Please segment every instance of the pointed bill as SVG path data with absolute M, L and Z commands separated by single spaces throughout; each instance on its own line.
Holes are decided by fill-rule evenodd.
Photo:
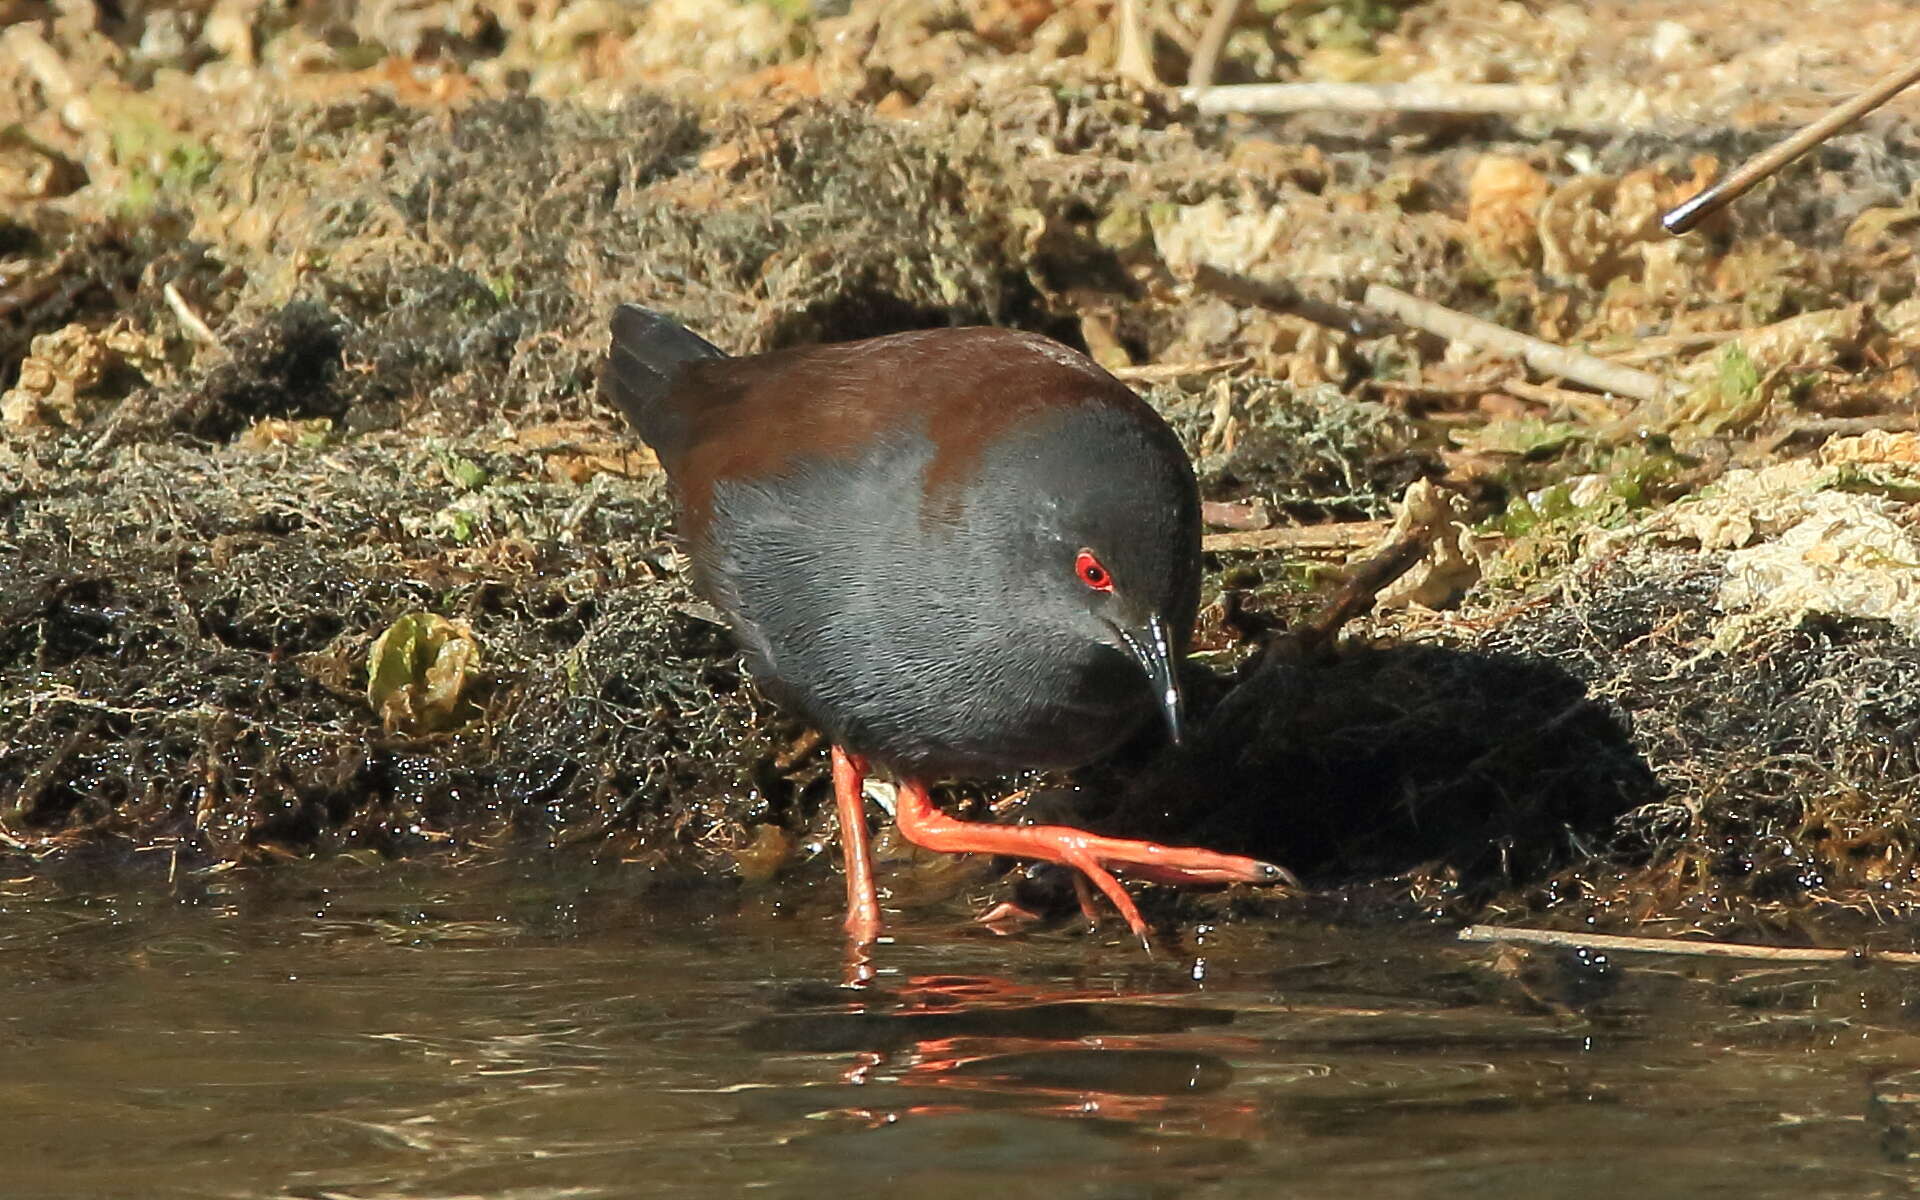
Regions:
M 1174 666 L 1172 643 L 1164 619 L 1156 613 L 1142 629 L 1120 629 L 1120 636 L 1145 673 L 1166 722 L 1172 741 L 1178 745 L 1183 739 L 1182 702 Z

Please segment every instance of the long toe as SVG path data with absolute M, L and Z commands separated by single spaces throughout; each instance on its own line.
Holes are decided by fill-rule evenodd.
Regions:
M 1018 905 L 1008 902 L 1002 902 L 975 919 L 977 924 L 1000 936 L 1008 936 L 1022 929 L 1038 924 L 1042 919 L 1040 915 Z
M 896 820 L 903 835 L 915 844 L 931 850 L 952 853 L 989 853 L 1058 863 L 1077 870 L 1117 908 L 1135 934 L 1145 939 L 1148 929 L 1138 909 L 1113 873 L 1118 871 L 1149 880 L 1179 886 L 1220 886 L 1235 883 L 1290 883 L 1293 877 L 1281 868 L 1254 859 L 1187 847 L 1171 847 L 1152 842 L 1107 837 L 1069 826 L 1003 826 L 960 821 L 937 809 L 921 782 L 903 778 L 896 799 Z
M 1126 876 L 1168 886 L 1183 887 L 1222 886 L 1243 883 L 1282 887 L 1294 891 L 1304 890 L 1298 879 L 1284 867 L 1256 860 L 1221 855 L 1215 857 L 1229 861 L 1222 863 L 1181 863 L 1165 858 L 1145 862 L 1105 860 L 1117 872 Z M 1177 848 L 1159 847 L 1179 854 Z

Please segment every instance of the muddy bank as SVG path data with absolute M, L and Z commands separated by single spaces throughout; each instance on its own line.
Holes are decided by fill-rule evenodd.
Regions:
M 1577 71 L 1556 54 L 1564 13 L 1514 27 L 1481 58 L 1566 73 L 1567 111 L 1514 118 L 1203 118 L 1173 94 L 1116 77 L 1102 25 L 1077 16 L 856 6 L 835 19 L 727 5 L 656 7 L 634 27 L 545 27 L 478 5 L 419 28 L 225 12 L 32 20 L 7 91 L 0 310 L 0 840 L 22 860 L 161 849 L 187 869 L 353 850 L 490 856 L 554 842 L 767 887 L 829 878 L 821 751 L 754 695 L 720 631 L 686 592 L 655 467 L 592 395 L 606 312 L 621 299 L 666 309 L 734 351 L 956 323 L 1012 324 L 1063 339 L 1128 374 L 1183 435 L 1234 542 L 1217 542 L 1191 684 L 1207 732 L 1177 759 L 1145 746 L 1079 780 L 981 781 L 949 794 L 983 812 L 1062 808 L 1105 829 L 1212 843 L 1289 863 L 1319 896 L 1189 898 L 1195 912 L 1401 911 L 1755 927 L 1898 913 L 1916 884 L 1905 808 L 1919 774 L 1920 669 L 1909 612 L 1913 410 L 1915 173 L 1894 113 L 1835 143 L 1689 241 L 1665 239 L 1654 218 L 1797 111 L 1791 95 L 1770 108 L 1709 71 L 1686 101 L 1633 84 L 1649 53 L 1723 57 L 1763 86 L 1771 61 L 1667 11 L 1608 10 Z M 1423 74 L 1484 20 L 1478 5 L 1433 3 L 1360 15 L 1333 4 L 1247 25 L 1230 44 L 1230 72 Z M 1373 281 L 1652 373 L 1672 384 L 1658 401 L 1626 403 L 1384 321 L 1347 328 L 1195 275 L 1201 266 L 1348 311 Z M 1335 648 L 1289 646 L 1416 479 L 1453 498 L 1440 550 Z M 667 20 L 710 58 L 704 89 L 650 50 Z M 903 890 L 971 879 L 904 854 L 893 865 Z M 1155 41 L 1162 78 L 1177 78 L 1180 39 Z M 1313 546 L 1288 530 L 1355 531 Z M 1046 900 L 1045 874 L 1011 884 Z

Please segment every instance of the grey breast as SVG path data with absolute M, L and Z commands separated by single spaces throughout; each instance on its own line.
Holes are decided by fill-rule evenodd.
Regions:
M 1020 768 L 1076 765 L 1108 749 L 1136 723 L 1139 696 L 1107 674 L 1123 666 L 1117 655 L 1054 636 L 1033 619 L 1034 596 L 998 539 L 1028 536 L 1018 505 L 991 514 L 988 534 L 979 523 L 925 517 L 925 477 L 933 452 L 926 438 L 909 435 L 878 442 L 861 457 L 795 461 L 773 479 L 717 483 L 704 545 L 696 548 L 717 603 L 730 612 L 751 671 L 776 701 L 800 712 L 838 742 L 888 765 L 921 773 L 984 774 Z

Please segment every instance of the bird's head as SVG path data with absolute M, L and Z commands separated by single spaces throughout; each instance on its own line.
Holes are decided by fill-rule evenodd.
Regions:
M 1144 677 L 1144 689 L 1176 742 L 1182 737 L 1182 707 L 1176 667 L 1186 648 L 1197 609 L 1201 571 L 1199 498 L 1191 466 L 1173 433 L 1151 413 L 1112 407 L 1088 407 L 1068 410 L 1013 441 L 988 486 L 1002 487 L 1022 512 L 1029 539 L 1018 556 L 1024 586 L 1016 593 L 1035 610 L 1023 615 L 1038 635 L 1078 642 L 1088 657 L 1104 661 L 1103 678 L 1123 661 Z

